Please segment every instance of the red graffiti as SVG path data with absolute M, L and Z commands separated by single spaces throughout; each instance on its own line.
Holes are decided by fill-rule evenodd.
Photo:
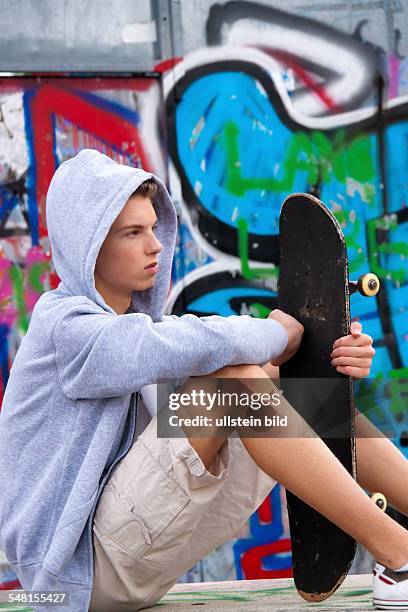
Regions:
M 341 112 L 341 108 L 327 92 L 324 86 L 316 81 L 308 71 L 301 67 L 293 56 L 286 52 L 280 51 L 273 49 L 258 46 L 263 52 L 268 54 L 292 69 L 298 78 L 321 100 L 325 106 L 333 112 Z
M 291 551 L 291 543 L 289 538 L 278 540 L 270 543 L 257 546 L 243 553 L 241 557 L 241 565 L 244 579 L 266 579 L 287 578 L 293 576 L 292 568 L 271 570 L 263 569 L 262 562 L 263 558 L 275 554 L 283 553 Z
M 270 494 L 268 494 L 262 503 L 257 510 L 260 523 L 269 524 L 273 523 L 273 517 L 272 502 Z
M 62 116 L 82 129 L 107 142 L 121 151 L 125 142 L 127 147 L 126 151 L 128 155 L 140 158 L 143 168 L 150 172 L 151 164 L 144 150 L 137 126 L 124 118 L 103 108 L 98 107 L 76 95 L 64 87 L 47 84 L 41 87 L 35 95 L 31 105 L 31 113 L 33 129 L 33 154 L 36 161 L 36 197 L 39 213 L 39 238 L 47 236 L 45 212 L 45 204 L 48 187 L 55 170 L 53 120 L 55 114 Z

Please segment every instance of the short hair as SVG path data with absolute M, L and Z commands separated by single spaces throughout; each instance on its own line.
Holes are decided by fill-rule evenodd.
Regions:
M 148 179 L 139 185 L 139 187 L 134 191 L 130 197 L 136 196 L 140 196 L 148 198 L 152 198 L 156 194 L 157 190 L 157 186 L 156 182 L 152 179 Z

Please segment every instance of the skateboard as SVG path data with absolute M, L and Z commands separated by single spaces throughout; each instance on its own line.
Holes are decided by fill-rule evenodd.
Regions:
M 346 244 L 340 225 L 332 213 L 320 200 L 310 194 L 296 193 L 286 198 L 280 214 L 280 245 L 279 308 L 297 319 L 304 327 L 304 333 L 300 347 L 295 356 L 280 367 L 280 386 L 285 397 L 338 458 L 352 476 L 356 478 L 355 413 L 352 378 L 336 371 L 331 364 L 330 356 L 335 339 L 350 333 L 350 295 L 356 291 L 368 296 L 374 296 L 379 290 L 379 279 L 373 274 L 365 274 L 356 282 L 349 282 Z M 350 569 L 356 549 L 356 541 L 341 529 L 289 491 L 287 491 L 287 504 L 292 545 L 293 575 L 298 593 L 308 601 L 322 601 L 331 595 L 340 585 Z M 384 500 L 380 493 L 373 501 L 384 509 Z M 323 481 L 320 494 L 325 494 Z

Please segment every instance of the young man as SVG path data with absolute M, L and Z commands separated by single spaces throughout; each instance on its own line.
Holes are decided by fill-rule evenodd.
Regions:
M 0 544 L 26 590 L 50 590 L 69 593 L 69 611 L 136 610 L 153 604 L 200 558 L 234 535 L 278 481 L 308 502 L 366 546 L 383 565 L 378 570 L 387 574 L 388 595 L 377 590 L 377 598 L 408 600 L 408 533 L 372 503 L 319 438 L 292 438 L 199 437 L 157 438 L 155 415 L 151 420 L 138 391 L 161 380 L 188 382 L 189 378 L 218 376 L 235 379 L 264 378 L 267 385 L 278 366 L 297 352 L 303 327 L 289 315 L 274 310 L 266 321 L 245 316 L 165 316 L 163 312 L 168 291 L 176 236 L 176 212 L 162 180 L 148 172 L 117 164 L 99 152 L 85 149 L 57 169 L 47 195 L 46 217 L 54 265 L 61 282 L 57 288 L 42 295 L 34 308 L 29 327 L 13 362 L 0 416 Z M 381 490 L 395 507 L 408 514 L 408 500 L 403 483 L 407 481 L 408 465 L 401 453 L 385 438 L 360 438 L 357 443 L 359 484 L 371 490 Z M 354 323 L 355 333 L 335 341 L 332 366 L 357 378 L 368 375 L 373 353 L 372 340 Z M 35 610 L 57 611 L 57 605 L 34 605 Z M 370 424 L 361 418 L 357 427 L 366 432 Z M 321 482 L 325 482 L 325 497 L 320 496 Z

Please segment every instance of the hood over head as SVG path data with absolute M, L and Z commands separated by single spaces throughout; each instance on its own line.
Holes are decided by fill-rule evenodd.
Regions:
M 105 301 L 95 286 L 94 272 L 97 256 L 111 226 L 124 207 L 129 198 L 144 180 L 153 179 L 157 185 L 158 189 L 152 200 L 159 224 L 156 235 L 164 249 L 158 254 L 159 268 L 153 287 L 143 291 L 132 291 L 131 305 L 127 312 L 138 312 L 150 315 L 154 321 L 162 321 L 167 294 L 170 286 L 172 262 L 176 240 L 177 218 L 175 207 L 163 182 L 157 176 L 142 169 L 119 164 L 97 150 L 83 149 L 74 157 L 63 162 L 56 171 L 48 189 L 46 203 L 46 220 L 54 267 L 64 288 L 72 295 L 84 295 L 112 314 L 117 314 Z

